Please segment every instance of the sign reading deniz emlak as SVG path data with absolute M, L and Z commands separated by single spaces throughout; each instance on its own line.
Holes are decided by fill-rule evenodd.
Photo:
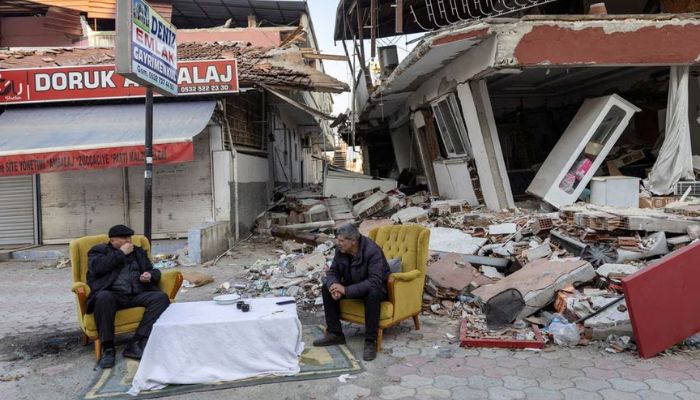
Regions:
M 142 0 L 118 0 L 117 5 L 116 42 L 116 62 L 117 72 L 144 86 L 149 86 L 159 93 L 166 95 L 176 95 L 178 77 L 176 31 L 175 27 L 158 14 L 149 4 Z

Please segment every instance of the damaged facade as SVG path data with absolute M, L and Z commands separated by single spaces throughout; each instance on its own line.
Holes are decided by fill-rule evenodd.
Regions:
M 276 184 L 295 186 L 317 183 L 321 179 L 324 152 L 334 147 L 331 129 L 332 94 L 347 91 L 347 85 L 323 73 L 322 60 L 312 58 L 319 51 L 305 2 L 287 3 L 284 14 L 266 7 L 245 6 L 240 15 L 234 15 L 228 20 L 203 20 L 202 10 L 183 12 L 174 1 L 156 5 L 178 25 L 178 54 L 180 62 L 235 60 L 237 64 L 237 90 L 155 101 L 155 150 L 161 142 L 179 142 L 193 153 L 181 161 L 170 154 L 154 167 L 153 238 L 186 238 L 193 235 L 239 238 L 249 232 L 256 215 L 266 208 Z M 97 164 L 90 166 L 73 165 L 38 174 L 33 168 L 16 169 L 4 168 L 0 176 L 0 245 L 64 243 L 75 237 L 103 233 L 115 223 L 126 223 L 142 231 L 143 165 L 111 168 Z M 4 90 L 0 155 L 5 164 L 28 155 L 96 148 L 136 145 L 143 140 L 143 97 L 82 99 L 68 95 L 40 104 L 12 104 L 19 96 L 13 73 L 0 71 Z M 14 8 L 0 11 L 0 45 L 10 49 L 0 51 L 0 68 L 8 70 L 57 71 L 58 67 L 83 73 L 81 68 L 114 64 L 114 9 L 95 14 L 77 3 L 60 7 L 48 2 L 18 2 Z M 55 24 L 50 19 L 59 12 L 76 16 L 72 23 Z M 84 72 L 86 86 L 93 84 L 91 73 Z M 19 131 L 27 135 L 27 141 L 17 137 Z
M 560 345 L 584 344 L 589 340 L 607 340 L 610 353 L 638 347 L 645 358 L 700 330 L 694 322 L 664 335 L 647 318 L 650 312 L 639 289 L 623 293 L 623 286 L 642 287 L 640 276 L 671 268 L 664 255 L 682 248 L 681 252 L 696 252 L 695 236 L 700 222 L 695 214 L 695 175 L 692 161 L 698 150 L 698 111 L 700 46 L 695 39 L 700 23 L 696 14 L 669 14 L 692 10 L 671 8 L 673 2 L 633 2 L 605 7 L 598 5 L 585 15 L 582 2 L 544 2 L 514 11 L 505 18 L 492 9 L 477 16 L 457 18 L 446 8 L 428 7 L 430 1 L 381 2 L 339 2 L 335 36 L 359 61 L 359 72 L 353 84 L 353 102 L 340 135 L 362 146 L 367 173 L 385 180 L 395 180 L 396 187 L 337 193 L 353 205 L 351 215 L 363 233 L 383 224 L 418 223 L 431 227 L 430 254 L 423 311 L 463 319 L 460 342 L 465 345 L 542 348 L 540 326 Z M 297 213 L 302 220 L 311 216 L 289 205 L 259 227 L 279 237 L 318 245 L 329 237 L 313 233 L 317 229 L 328 232 L 339 222 L 329 217 L 325 224 L 291 223 L 283 218 Z M 377 48 L 376 38 L 428 31 L 400 64 L 392 47 Z M 653 346 L 648 344 L 650 330 L 665 338 Z M 324 197 L 336 194 L 324 188 Z M 369 50 L 362 44 L 370 38 Z

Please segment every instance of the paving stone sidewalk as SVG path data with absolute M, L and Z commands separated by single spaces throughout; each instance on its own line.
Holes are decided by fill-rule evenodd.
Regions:
M 172 398 L 218 399 L 224 398 L 317 399 L 565 399 L 700 399 L 700 352 L 679 353 L 643 360 L 633 353 L 608 354 L 599 345 L 571 348 L 550 347 L 543 352 L 461 348 L 447 339 L 446 333 L 457 334 L 457 322 L 433 316 L 422 316 L 422 330 L 416 332 L 409 321 L 386 331 L 383 351 L 375 362 L 365 363 L 365 371 L 343 383 L 334 378 L 330 379 L 259 386 L 178 396 Z M 0 400 L 76 398 L 94 376 L 92 347 L 81 347 L 76 326 L 75 305 L 70 289 L 70 269 L 42 268 L 42 263 L 18 262 L 0 262 L 0 285 Z M 212 274 L 218 284 L 232 276 L 232 263 L 241 263 L 259 258 L 261 250 L 242 253 L 217 267 L 196 270 Z M 189 289 L 178 297 L 179 301 L 207 300 L 211 298 L 214 284 L 199 288 Z M 362 348 L 362 328 L 348 326 L 349 347 L 361 360 Z M 321 313 L 304 315 L 302 323 L 320 323 Z

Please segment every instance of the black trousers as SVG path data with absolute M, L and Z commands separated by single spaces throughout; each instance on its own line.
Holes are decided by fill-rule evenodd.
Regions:
M 379 323 L 381 302 L 387 297 L 380 289 L 375 291 L 371 291 L 363 298 L 358 300 L 364 300 L 365 318 L 365 340 L 376 340 Z M 340 300 L 334 300 L 325 283 L 322 287 L 322 293 L 327 330 L 336 335 L 342 335 L 342 328 L 340 320 Z
M 136 333 L 145 337 L 149 337 L 153 325 L 159 317 L 170 304 L 168 296 L 163 291 L 148 291 L 133 295 L 128 295 L 105 290 L 99 292 L 96 296 L 94 308 L 94 315 L 98 331 L 100 342 L 112 341 L 114 338 L 114 329 L 115 315 L 118 310 L 133 307 L 145 307 L 145 311 Z

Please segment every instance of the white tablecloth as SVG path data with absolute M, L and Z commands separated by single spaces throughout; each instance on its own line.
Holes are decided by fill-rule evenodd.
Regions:
M 212 301 L 180 303 L 171 304 L 154 325 L 129 394 L 136 395 L 141 391 L 159 389 L 168 384 L 210 383 L 242 379 L 264 375 L 294 375 L 300 371 L 298 359 L 303 350 L 302 331 L 295 304 L 275 305 L 280 301 L 293 299 L 292 297 L 274 298 L 246 299 L 251 305 L 251 311 L 245 313 L 237 309 L 235 305 L 218 305 Z

